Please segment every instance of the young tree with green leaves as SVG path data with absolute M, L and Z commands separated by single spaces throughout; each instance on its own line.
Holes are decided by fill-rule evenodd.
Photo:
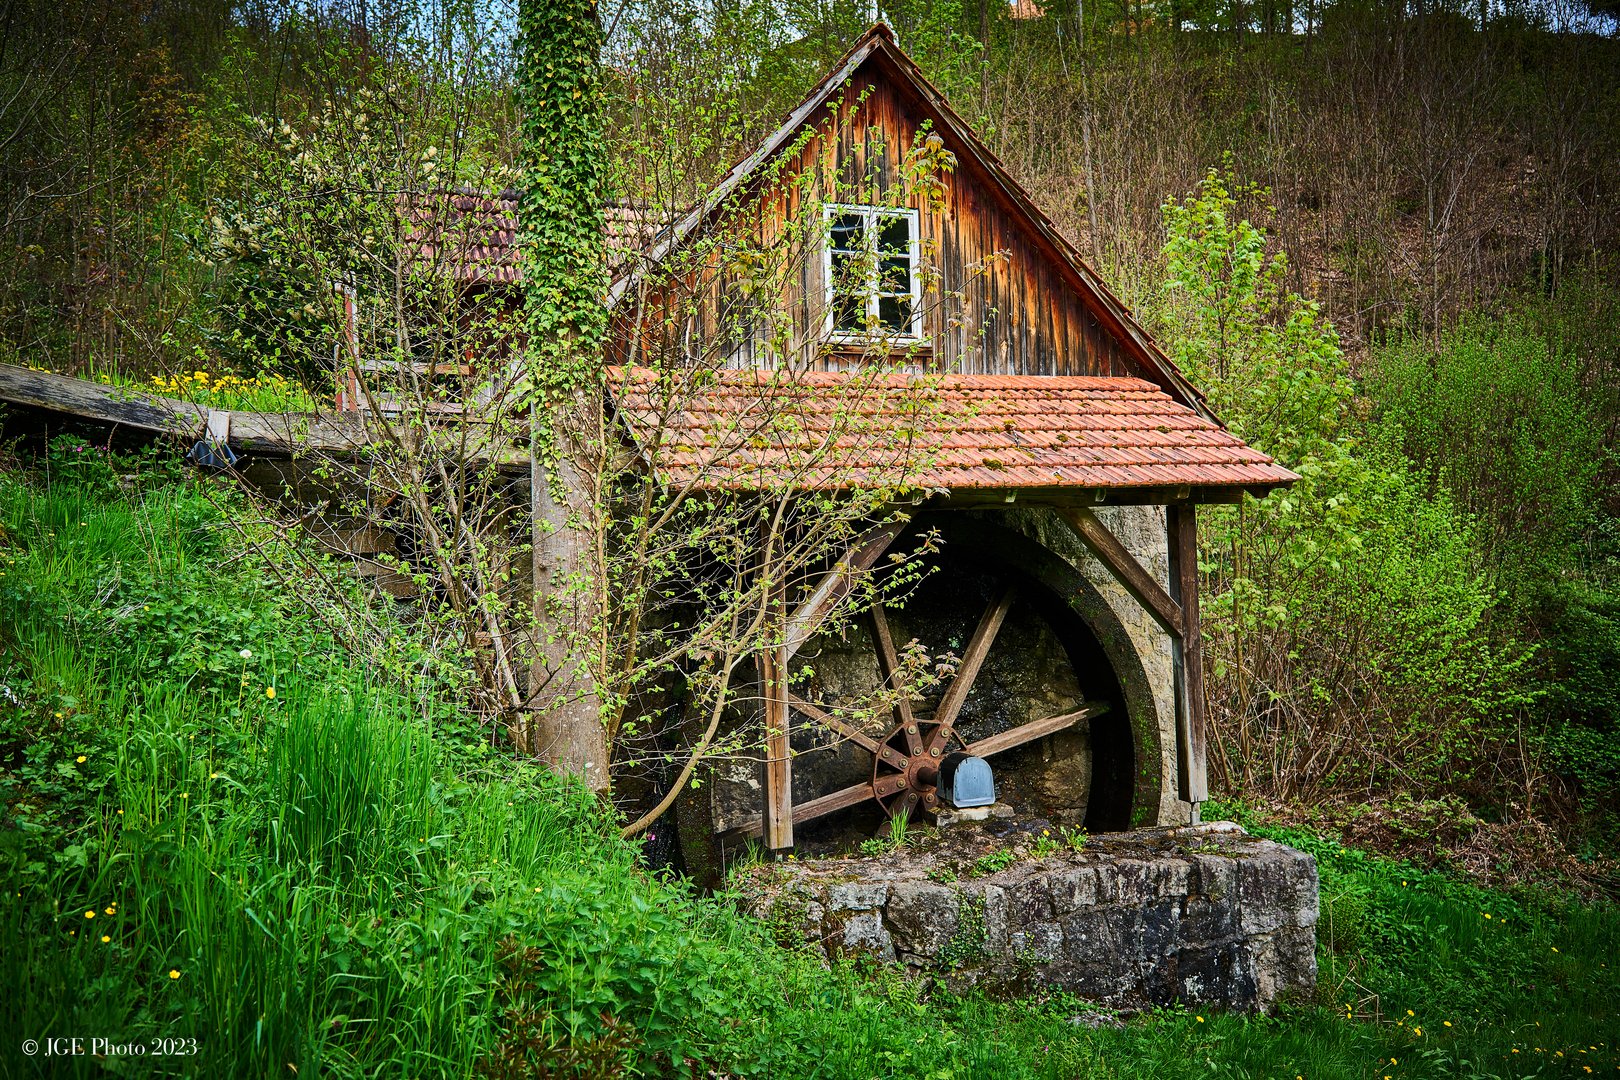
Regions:
M 798 390 L 809 357 L 785 322 L 781 297 L 825 248 L 829 201 L 898 206 L 939 195 L 954 162 L 927 138 L 906 149 L 902 182 L 879 191 L 874 179 L 779 171 L 771 180 L 796 192 L 801 212 L 766 231 L 745 195 L 724 202 L 658 266 L 619 250 L 619 273 L 637 272 L 609 317 L 604 222 L 609 165 L 575 153 L 600 119 L 601 75 L 563 71 L 595 60 L 593 31 L 565 21 L 536 33 L 572 59 L 524 60 L 543 74 L 525 96 L 524 124 L 546 116 L 523 174 L 520 298 L 487 253 L 492 233 L 507 228 L 510 132 L 470 121 L 469 102 L 501 85 L 455 68 L 374 66 L 366 81 L 294 118 L 245 122 L 240 186 L 209 221 L 209 257 L 220 272 L 253 280 L 242 340 L 263 350 L 262 362 L 328 365 L 352 411 L 335 418 L 289 417 L 288 438 L 309 427 L 349 432 L 347 448 L 301 454 L 283 498 L 301 509 L 299 564 L 287 578 L 346 637 L 371 654 L 389 652 L 388 630 L 369 617 L 332 557 L 414 599 L 447 667 L 469 672 L 477 706 L 524 754 L 540 755 L 598 792 L 623 779 L 631 832 L 647 826 L 716 757 L 756 754 L 761 734 L 755 656 L 781 642 L 786 616 L 862 534 L 900 519 L 917 494 L 912 480 L 941 437 L 939 407 L 918 357 L 932 342 L 895 342 L 876 325 L 847 382 L 810 402 Z M 681 159 L 666 152 L 667 116 L 636 131 L 657 151 L 618 157 L 618 187 L 636 191 L 682 191 Z M 876 598 L 901 596 L 915 574 L 907 552 L 852 575 L 848 593 L 823 624 L 833 630 Z M 759 369 L 742 409 L 692 447 L 679 427 L 715 386 Z M 611 340 L 637 342 L 632 367 L 609 387 Z M 768 445 L 782 456 L 740 485 L 734 466 Z M 670 210 L 645 199 L 640 224 L 653 232 Z M 876 274 L 877 250 L 851 257 L 848 274 Z M 954 309 L 961 296 L 926 292 L 923 306 Z M 833 118 L 804 139 L 848 137 Z
M 1315 304 L 1288 289 L 1286 258 L 1270 250 L 1267 234 L 1238 214 L 1239 196 L 1258 202 L 1267 194 L 1213 168 L 1193 195 L 1166 205 L 1165 284 L 1154 314 L 1170 353 L 1233 432 L 1302 475 L 1291 490 L 1231 507 L 1209 507 L 1200 532 L 1202 569 L 1208 580 L 1204 613 L 1214 773 L 1234 789 L 1295 797 L 1344 783 L 1425 782 L 1474 770 L 1495 780 L 1518 711 L 1536 695 L 1523 678 L 1526 651 L 1492 632 L 1496 585 L 1477 553 L 1473 524 L 1443 489 L 1435 492 L 1398 449 L 1362 438 L 1349 367 L 1333 328 Z

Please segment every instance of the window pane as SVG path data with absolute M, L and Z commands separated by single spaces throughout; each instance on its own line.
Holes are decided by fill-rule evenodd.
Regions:
M 832 248 L 850 251 L 859 250 L 864 223 L 861 214 L 843 214 L 835 217 L 831 224 L 830 244 Z
M 886 293 L 903 293 L 910 294 L 912 290 L 910 259 L 883 258 L 880 264 L 880 282 L 878 291 Z
M 859 256 L 834 250 L 831 256 L 831 278 L 830 285 L 835 292 L 865 292 L 864 274 Z
M 909 216 L 890 216 L 879 219 L 879 229 L 878 246 L 881 253 L 909 254 L 911 241 Z
M 881 323 L 889 330 L 908 335 L 912 330 L 911 301 L 910 296 L 894 297 L 885 296 L 879 298 L 879 315 Z
M 841 293 L 835 295 L 833 301 L 833 329 L 842 332 L 858 333 L 866 330 L 866 305 L 864 296 Z

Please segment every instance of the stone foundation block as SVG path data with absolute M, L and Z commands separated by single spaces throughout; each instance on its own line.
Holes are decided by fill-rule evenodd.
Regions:
M 953 987 L 1016 995 L 1041 986 L 1066 990 L 1116 1009 L 1129 1010 L 1173 1003 L 1246 1011 L 1268 1011 L 1285 996 L 1315 988 L 1316 863 L 1308 854 L 1251 836 L 1227 822 L 1093 837 L 1081 850 L 1052 851 L 1026 834 L 939 838 L 877 858 L 846 857 L 764 865 L 752 871 L 744 891 L 748 907 L 774 927 L 779 941 L 812 949 L 824 957 L 860 955 L 938 977 Z M 1013 846 L 1019 859 L 995 873 L 977 874 L 984 853 L 999 846 Z

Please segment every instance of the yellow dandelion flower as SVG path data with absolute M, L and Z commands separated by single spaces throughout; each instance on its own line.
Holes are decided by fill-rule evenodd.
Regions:
M 275 687 L 270 686 L 265 688 L 264 692 L 267 699 L 274 699 L 276 695 Z
M 1415 1015 L 1414 1011 L 1410 1009 L 1406 1010 L 1406 1015 L 1410 1017 L 1416 1016 Z
M 105 914 L 110 915 L 115 914 L 115 907 L 110 906 L 104 909 Z
M 103 935 L 101 939 L 102 943 L 109 943 L 111 940 L 110 935 Z
M 1423 1033 L 1421 1027 L 1414 1026 L 1412 1030 L 1413 1030 L 1414 1034 L 1421 1037 Z
M 85 911 L 85 918 L 89 919 L 93 919 L 96 913 L 93 909 Z
M 1443 1026 L 1447 1027 L 1451 1027 L 1452 1023 L 1448 1020 L 1443 1022 Z
M 1205 1023 L 1205 1018 L 1200 1015 L 1195 1017 L 1196 1021 L 1199 1023 Z
M 181 976 L 180 970 L 172 969 L 169 972 L 169 978 L 172 980 L 178 980 Z
M 87 755 L 80 755 L 76 757 L 76 762 L 81 764 L 87 761 Z

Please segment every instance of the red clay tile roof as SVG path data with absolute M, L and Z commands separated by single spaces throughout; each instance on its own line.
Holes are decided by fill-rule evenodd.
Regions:
M 494 196 L 464 191 L 409 195 L 404 213 L 407 223 L 406 242 L 417 245 L 416 258 L 422 263 L 437 263 L 460 282 L 511 284 L 522 278 L 517 261 L 517 192 L 508 189 Z M 629 261 L 651 241 L 648 211 L 637 205 L 624 201 L 609 203 L 604 209 L 610 273 L 616 275 L 628 267 Z
M 1132 378 L 987 375 L 916 375 L 739 371 L 706 372 L 689 383 L 663 382 L 649 369 L 614 368 L 609 380 L 621 418 L 662 479 L 674 485 L 726 490 L 789 486 L 816 489 L 879 485 L 951 490 L 1004 489 L 1215 487 L 1273 488 L 1299 477 L 1146 381 Z

